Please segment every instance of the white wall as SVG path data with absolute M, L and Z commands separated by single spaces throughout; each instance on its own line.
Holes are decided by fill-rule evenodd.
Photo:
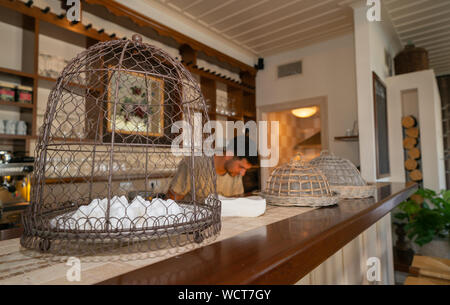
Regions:
M 369 41 L 370 45 L 370 57 L 371 71 L 374 71 L 381 79 L 383 82 L 389 75 L 389 70 L 385 62 L 385 50 L 390 54 L 392 59 L 402 50 L 402 46 L 386 12 L 382 10 L 382 22 L 369 22 L 370 37 Z
M 356 64 L 358 104 L 358 117 L 360 122 L 366 122 L 359 125 L 360 137 L 361 171 L 364 178 L 369 181 L 376 181 L 376 157 L 374 111 L 372 71 L 376 73 L 386 85 L 388 92 L 387 98 L 388 108 L 389 151 L 391 175 L 383 180 L 392 181 L 405 181 L 404 160 L 402 143 L 403 139 L 401 125 L 402 109 L 401 91 L 420 88 L 419 97 L 419 115 L 421 119 L 421 146 L 424 155 L 422 165 L 424 177 L 424 186 L 437 190 L 446 186 L 445 182 L 442 146 L 442 127 L 440 109 L 440 101 L 434 74 L 431 70 L 401 76 L 389 77 L 389 70 L 384 58 L 386 50 L 393 58 L 401 51 L 402 46 L 393 28 L 389 16 L 383 8 L 381 22 L 369 22 L 366 17 L 367 7 L 362 1 L 354 6 Z
M 401 119 L 403 115 L 402 108 L 402 92 L 411 89 L 417 89 L 418 97 L 418 103 L 420 136 L 422 159 L 422 166 L 424 187 L 439 191 L 446 188 L 442 130 L 441 106 L 440 97 L 437 87 L 436 77 L 433 70 L 426 70 L 426 71 L 404 74 L 398 76 L 387 78 L 388 117 L 389 131 L 389 144 L 390 152 L 392 181 L 405 181 L 404 157 L 402 144 L 403 138 Z
M 389 52 L 393 59 L 401 47 L 401 45 L 390 22 L 386 12 L 382 10 L 382 22 L 369 22 L 366 17 L 367 7 L 363 1 L 353 6 L 354 12 L 355 52 L 357 87 L 358 111 L 358 122 L 365 122 L 359 124 L 360 141 L 359 141 L 361 164 L 361 175 L 368 181 L 376 181 L 376 158 L 375 127 L 372 70 L 380 77 L 382 81 L 386 80 L 388 70 L 385 64 L 385 49 Z
M 22 49 L 23 29 L 13 25 L 2 22 L 0 22 L 0 36 L 2 40 L 0 50 L 0 67 L 18 70 L 22 70 Z
M 350 159 L 355 164 L 359 164 L 358 146 L 356 142 L 340 142 L 333 139 L 337 136 L 344 136 L 346 129 L 352 129 L 354 122 L 357 118 L 356 88 L 353 34 L 349 34 L 328 41 L 309 46 L 304 48 L 286 52 L 264 58 L 265 68 L 257 73 L 256 84 L 256 101 L 257 107 L 301 100 L 322 96 L 326 96 L 328 101 L 328 123 L 329 149 L 339 156 Z M 303 60 L 303 74 L 277 79 L 277 66 L 298 60 Z

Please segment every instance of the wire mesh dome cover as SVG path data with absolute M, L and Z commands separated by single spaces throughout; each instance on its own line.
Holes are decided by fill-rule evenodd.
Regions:
M 337 204 L 338 197 L 333 194 L 329 187 L 328 181 L 323 173 L 318 168 L 313 166 L 308 163 L 301 161 L 301 157 L 297 156 L 288 163 L 274 169 L 267 181 L 263 195 L 270 204 L 284 206 L 325 206 Z
M 194 121 L 202 126 L 209 120 L 204 99 L 198 84 L 183 65 L 158 48 L 144 43 L 138 35 L 134 35 L 132 40 L 116 40 L 98 43 L 81 53 L 66 66 L 49 96 L 46 112 L 35 152 L 36 156 L 31 203 L 23 217 L 24 229 L 21 244 L 25 247 L 64 255 L 74 253 L 88 255 L 107 251 L 144 252 L 201 242 L 220 233 L 220 202 L 217 197 L 213 157 L 196 148 L 206 135 L 196 132 Z M 165 199 L 162 191 L 155 188 L 155 179 L 162 178 L 168 184 L 175 175 L 180 161 L 187 165 L 189 171 L 185 179 L 191 187 L 190 195 L 181 200 Z M 194 126 L 194 131 L 189 133 L 187 141 L 180 141 L 182 129 L 179 124 L 181 120 Z M 177 154 L 171 148 L 173 144 L 178 144 Z
M 336 156 L 325 151 L 321 151 L 321 155 L 310 161 L 310 164 L 319 168 L 326 176 L 330 185 L 330 187 L 334 192 L 338 193 L 341 198 L 362 198 L 369 197 L 374 195 L 375 187 L 374 185 L 368 185 L 361 176 L 361 174 L 353 163 L 347 159 Z

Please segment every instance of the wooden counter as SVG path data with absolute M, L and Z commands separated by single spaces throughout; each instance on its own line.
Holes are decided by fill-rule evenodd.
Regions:
M 417 188 L 416 184 L 406 185 L 402 183 L 378 184 L 377 198 L 357 200 L 343 200 L 336 206 L 318 209 L 306 208 L 268 207 L 266 214 L 257 218 L 241 218 L 233 217 L 223 218 L 223 228 L 220 236 L 212 243 L 199 247 L 174 252 L 169 251 L 164 256 L 145 258 L 141 260 L 127 261 L 93 260 L 82 264 L 82 284 L 291 284 L 295 283 L 387 214 L 397 205 L 411 195 Z M 46 284 L 73 284 L 64 278 L 69 267 L 61 262 L 50 262 L 45 257 L 32 257 L 21 250 L 17 239 L 0 242 L 0 284 L 15 283 Z M 39 266 L 28 268 L 23 266 Z

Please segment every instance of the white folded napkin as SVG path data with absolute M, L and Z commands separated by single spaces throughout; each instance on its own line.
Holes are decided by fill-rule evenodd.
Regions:
M 184 209 L 171 199 L 165 200 L 155 198 L 151 201 L 146 200 L 138 195 L 130 204 L 125 196 L 114 196 L 110 201 L 110 223 L 112 229 L 119 228 L 127 229 L 132 227 L 141 228 L 144 226 L 151 226 L 155 225 L 155 219 L 162 217 L 168 217 L 156 221 L 156 225 L 169 225 L 173 223 L 177 215 L 184 213 Z M 106 220 L 106 214 L 108 202 L 107 198 L 92 200 L 90 204 L 81 206 L 75 211 L 60 215 L 50 220 L 50 223 L 53 228 L 68 229 L 80 229 L 89 230 L 96 229 L 101 230 L 105 228 Z M 186 212 L 186 218 L 192 217 L 192 213 Z
M 266 207 L 266 201 L 263 197 L 257 196 L 244 197 L 234 198 L 224 197 L 219 194 L 219 199 L 221 202 L 221 216 L 224 217 L 228 216 L 249 217 L 256 217 L 264 214 Z

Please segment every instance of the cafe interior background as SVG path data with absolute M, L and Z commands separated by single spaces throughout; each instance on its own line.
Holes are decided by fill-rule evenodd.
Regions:
M 144 42 L 160 48 L 182 64 L 199 84 L 206 103 L 210 119 L 220 121 L 279 121 L 279 162 L 271 168 L 253 166 L 244 177 L 245 193 L 263 191 L 272 171 L 301 153 L 305 162 L 318 157 L 323 149 L 350 161 L 359 169 L 363 178 L 370 183 L 415 182 L 419 188 L 430 189 L 438 193 L 449 188 L 450 112 L 450 2 L 445 0 L 381 0 L 379 21 L 376 10 L 369 21 L 367 1 L 339 0 L 248 0 L 244 1 L 226 0 L 153 0 L 113 1 L 91 0 L 81 1 L 81 21 L 67 21 L 65 1 L 47 0 L 23 1 L 0 0 L 0 146 L 2 186 L 0 192 L 1 232 L 22 232 L 21 213 L 29 205 L 34 152 L 37 147 L 50 93 L 64 67 L 77 55 L 98 42 L 132 37 L 137 32 Z M 303 284 L 359 284 L 368 282 L 357 269 L 370 257 L 378 255 L 385 266 L 382 284 L 403 284 L 411 274 L 411 268 L 402 261 L 402 255 L 411 249 L 441 266 L 440 272 L 449 278 L 449 257 L 448 236 L 421 247 L 411 242 L 405 251 L 403 236 L 392 210 L 296 282 Z M 154 193 L 165 193 L 176 167 L 167 169 L 168 174 L 151 179 Z M 229 134 L 216 143 L 225 142 L 233 136 Z M 410 150 L 418 151 L 419 156 L 411 158 Z M 54 178 L 45 183 L 58 183 Z M 7 240 L 7 234 L 3 233 L 2 239 Z

